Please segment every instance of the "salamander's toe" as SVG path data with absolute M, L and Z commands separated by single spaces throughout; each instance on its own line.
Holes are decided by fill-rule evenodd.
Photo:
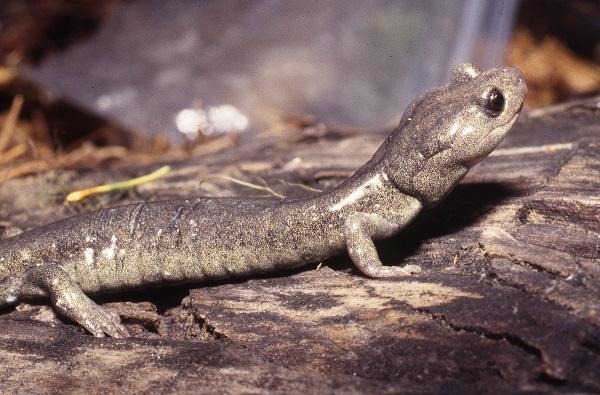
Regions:
M 130 334 L 120 321 L 120 317 L 115 312 L 97 305 L 92 305 L 88 310 L 86 315 L 85 313 L 79 323 L 93 335 L 96 337 L 103 337 L 107 335 L 114 338 L 125 338 L 130 336 Z

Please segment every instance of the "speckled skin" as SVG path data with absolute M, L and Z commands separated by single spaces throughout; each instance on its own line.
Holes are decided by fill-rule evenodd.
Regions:
M 171 282 L 197 282 L 270 272 L 319 261 L 346 249 L 361 273 L 373 278 L 406 276 L 421 270 L 415 266 L 382 266 L 372 240 L 393 236 L 404 228 L 424 208 L 434 206 L 448 194 L 473 165 L 489 154 L 503 138 L 519 115 L 526 89 L 521 72 L 511 68 L 494 69 L 483 72 L 468 64 L 456 66 L 449 83 L 426 93 L 410 105 L 396 130 L 390 135 L 371 159 L 352 176 L 333 190 L 314 197 L 278 200 L 274 199 L 204 198 L 145 203 L 105 209 L 73 217 L 26 232 L 0 242 L 0 306 L 39 296 L 48 296 L 57 311 L 77 322 L 96 336 L 128 337 L 117 314 L 94 303 L 86 294 L 140 288 Z M 497 92 L 501 92 L 504 100 L 498 101 Z

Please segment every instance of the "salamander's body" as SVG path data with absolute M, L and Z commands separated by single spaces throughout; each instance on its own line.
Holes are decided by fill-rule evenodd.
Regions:
M 522 75 L 516 69 L 506 68 L 481 72 L 470 64 L 456 66 L 449 84 L 434 89 L 416 100 L 405 113 L 399 125 L 370 160 L 352 176 L 333 190 L 314 197 L 278 200 L 273 199 L 203 198 L 144 203 L 106 209 L 65 219 L 0 241 L 0 306 L 36 296 L 49 296 L 58 311 L 82 325 L 96 336 L 126 337 L 127 333 L 116 314 L 95 304 L 85 294 L 131 289 L 172 282 L 198 282 L 210 279 L 223 279 L 280 270 L 322 260 L 346 249 L 357 267 L 366 275 L 372 277 L 406 276 L 421 269 L 415 266 L 394 267 L 382 266 L 372 240 L 393 236 L 404 228 L 422 209 L 435 205 L 448 194 L 473 165 L 489 154 L 499 143 L 518 117 L 526 90 Z
M 289 200 L 228 198 L 224 199 L 204 198 L 143 203 L 106 209 L 73 217 L 32 230 L 2 242 L 2 255 L 13 274 L 46 262 L 58 262 L 84 292 L 98 292 L 133 288 L 157 283 L 212 280 L 271 271 L 280 268 L 293 267 L 306 262 L 317 262 L 345 249 L 343 230 L 345 220 L 356 211 L 367 212 L 372 204 L 386 209 L 379 214 L 397 223 L 407 223 L 421 209 L 421 204 L 414 198 L 398 193 L 384 176 L 377 175 L 363 182 L 378 193 L 355 202 L 343 201 L 344 197 L 352 195 L 354 185 L 347 187 L 348 192 L 339 196 L 326 194 L 312 199 Z

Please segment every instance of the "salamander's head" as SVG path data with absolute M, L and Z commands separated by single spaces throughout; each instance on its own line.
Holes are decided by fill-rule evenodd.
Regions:
M 378 156 L 382 158 L 387 157 L 386 172 L 401 189 L 418 197 L 427 205 L 435 204 L 452 190 L 469 169 L 492 152 L 512 127 L 521 111 L 527 87 L 519 70 L 508 67 L 491 69 L 483 72 L 470 64 L 461 64 L 454 68 L 449 82 L 426 93 L 413 102 L 405 112 L 398 127 L 382 147 Z

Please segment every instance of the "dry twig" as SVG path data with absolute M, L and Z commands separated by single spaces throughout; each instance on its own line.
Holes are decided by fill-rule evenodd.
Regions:
M 11 141 L 13 137 L 15 132 L 16 126 L 24 101 L 23 95 L 18 95 L 14 97 L 14 98 L 10 109 L 6 118 L 3 126 L 0 132 L 0 154 L 4 151 Z
M 214 179 L 221 179 L 229 181 L 239 185 L 247 187 L 253 189 L 265 191 L 274 196 L 283 199 L 285 198 L 285 196 L 277 192 L 271 188 L 265 183 L 265 185 L 260 185 L 252 183 L 224 175 L 213 175 L 201 179 L 200 184 L 208 181 Z

